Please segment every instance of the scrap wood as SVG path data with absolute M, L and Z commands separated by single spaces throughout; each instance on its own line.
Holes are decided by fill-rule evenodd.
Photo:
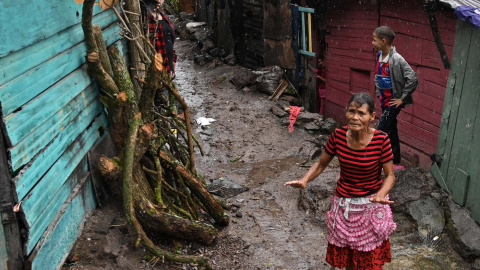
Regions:
M 279 85 L 278 86 L 272 95 L 268 99 L 270 100 L 277 101 L 279 98 L 284 92 L 287 88 L 289 84 L 288 83 L 285 79 L 282 78 Z

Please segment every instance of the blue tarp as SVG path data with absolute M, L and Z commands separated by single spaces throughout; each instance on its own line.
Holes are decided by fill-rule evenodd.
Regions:
M 470 22 L 472 25 L 479 29 L 480 29 L 480 8 L 478 8 L 467 6 L 458 6 L 455 10 L 454 12 L 457 17 L 462 20 Z

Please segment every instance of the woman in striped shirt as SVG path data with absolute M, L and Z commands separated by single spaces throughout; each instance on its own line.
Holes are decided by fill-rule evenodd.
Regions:
M 355 93 L 349 101 L 346 114 L 348 124 L 335 130 L 330 137 L 325 149 L 320 158 L 300 180 L 285 183 L 285 185 L 305 189 L 308 183 L 320 175 L 336 155 L 340 163 L 340 174 L 332 201 L 332 209 L 327 213 L 328 243 L 326 260 L 333 267 L 351 269 L 363 269 L 380 270 L 385 262 L 391 262 L 389 236 L 396 228 L 389 205 L 394 202 L 389 200 L 388 195 L 394 185 L 395 179 L 393 167 L 393 156 L 388 134 L 370 127 L 370 123 L 375 119 L 374 102 L 371 96 L 366 93 Z M 382 179 L 382 168 L 386 178 Z

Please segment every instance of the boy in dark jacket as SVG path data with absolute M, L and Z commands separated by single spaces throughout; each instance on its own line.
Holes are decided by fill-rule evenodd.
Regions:
M 376 128 L 385 132 L 388 134 L 391 142 L 394 159 L 394 169 L 404 168 L 400 164 L 401 159 L 400 152 L 400 146 L 397 125 L 397 116 L 403 107 L 413 103 L 412 94 L 418 86 L 418 78 L 416 74 L 402 56 L 396 52 L 395 48 L 392 44 L 396 33 L 388 26 L 380 26 L 374 30 L 372 45 L 377 52 L 376 62 L 375 77 L 376 95 L 380 100 L 382 110 L 382 114 L 377 124 Z

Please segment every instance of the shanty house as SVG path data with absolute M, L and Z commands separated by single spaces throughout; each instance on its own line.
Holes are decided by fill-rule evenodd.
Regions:
M 85 219 L 97 205 L 92 183 L 91 166 L 92 161 L 88 156 L 89 150 L 105 136 L 107 123 L 102 105 L 97 98 L 99 90 L 86 71 L 85 61 L 86 47 L 81 22 L 83 0 L 60 1 L 30 0 L 0 1 L 0 98 L 2 119 L 0 133 L 0 198 L 2 205 L 0 233 L 0 269 L 55 269 L 61 266 L 80 233 Z M 105 41 L 109 45 L 121 40 L 116 16 L 103 1 L 94 7 L 94 23 L 102 28 Z

